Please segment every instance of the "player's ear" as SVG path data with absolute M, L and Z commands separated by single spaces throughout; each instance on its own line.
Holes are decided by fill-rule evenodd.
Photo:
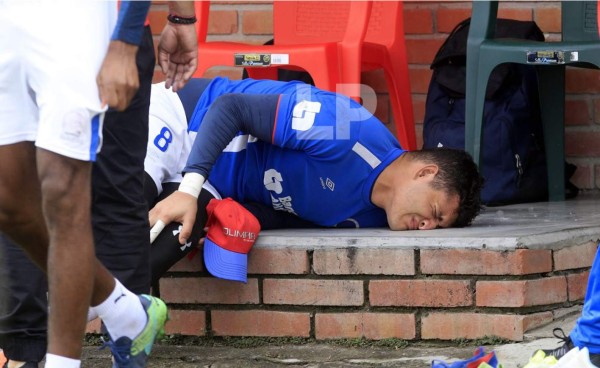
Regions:
M 415 174 L 415 179 L 421 180 L 425 179 L 426 180 L 432 180 L 438 172 L 439 171 L 439 167 L 435 164 L 425 164 L 418 169 Z

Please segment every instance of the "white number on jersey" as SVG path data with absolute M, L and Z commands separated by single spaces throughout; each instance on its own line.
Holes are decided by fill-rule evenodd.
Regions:
M 266 189 L 273 192 L 277 194 L 281 194 L 283 190 L 281 183 L 283 181 L 282 176 L 279 172 L 274 169 L 268 169 L 264 174 L 264 184 Z
M 303 100 L 294 106 L 293 112 L 292 125 L 292 129 L 300 131 L 305 131 L 309 129 L 313 126 L 316 114 L 320 112 L 321 106 L 321 102 L 315 102 Z

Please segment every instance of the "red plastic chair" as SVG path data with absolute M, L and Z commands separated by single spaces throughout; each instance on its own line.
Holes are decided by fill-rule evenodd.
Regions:
M 416 142 L 404 41 L 402 10 L 402 2 L 340 1 L 273 1 L 273 29 L 275 45 L 256 45 L 228 42 L 206 42 L 210 1 L 196 1 L 196 15 L 198 19 L 198 33 L 199 63 L 195 76 L 200 77 L 212 66 L 235 66 L 234 54 L 248 54 L 289 55 L 287 63 L 277 64 L 277 57 L 272 57 L 274 63 L 269 67 L 252 67 L 246 68 L 250 77 L 257 79 L 277 79 L 277 67 L 305 70 L 310 74 L 317 87 L 335 92 L 342 83 L 346 86 L 341 91 L 354 98 L 360 97 L 360 71 L 380 68 L 384 69 L 391 99 L 397 134 L 403 148 L 416 150 Z
M 403 22 L 403 1 L 374 1 L 372 9 L 368 29 L 362 51 L 362 71 L 383 68 L 393 113 L 397 136 L 403 148 L 413 150 L 417 148 L 411 91 L 409 77 Z
M 198 30 L 199 63 L 195 76 L 202 76 L 207 69 L 215 65 L 228 66 L 235 66 L 234 54 L 250 54 L 289 55 L 288 63 L 272 59 L 272 65 L 283 65 L 290 70 L 295 66 L 307 71 L 319 88 L 334 91 L 339 83 L 353 83 L 360 84 L 360 48 L 364 39 L 372 3 L 363 1 L 340 1 L 324 2 L 308 1 L 304 2 L 290 1 L 275 1 L 273 5 L 273 22 L 275 45 L 257 45 L 229 42 L 207 42 L 206 38 L 210 1 L 196 1 L 196 15 L 199 19 Z M 254 68 L 247 68 L 249 76 L 258 79 L 277 79 L 277 68 Z

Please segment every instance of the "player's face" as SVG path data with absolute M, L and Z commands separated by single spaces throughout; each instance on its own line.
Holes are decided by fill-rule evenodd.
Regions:
M 429 184 L 415 182 L 415 183 L 401 193 L 397 193 L 392 199 L 393 203 L 389 210 L 386 212 L 389 226 L 393 230 L 426 230 L 438 228 L 450 227 L 455 221 L 458 215 L 459 201 L 459 195 L 448 195 L 445 191 L 433 189 Z

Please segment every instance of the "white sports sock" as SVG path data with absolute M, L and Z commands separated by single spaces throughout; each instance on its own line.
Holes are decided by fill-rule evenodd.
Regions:
M 80 368 L 81 364 L 81 361 L 77 359 L 74 359 L 56 355 L 48 353 L 46 355 L 46 359 L 45 368 Z
M 133 340 L 143 329 L 147 322 L 147 315 L 137 295 L 125 288 L 119 281 L 115 279 L 115 288 L 107 299 L 97 306 L 90 308 L 94 312 L 102 319 L 113 341 L 115 341 L 121 337 L 125 336 Z
M 22 361 L 8 360 L 7 364 L 6 362 L 7 368 L 19 368 L 26 364 L 26 362 Z
M 88 310 L 87 321 L 90 322 L 98 318 L 98 315 L 94 307 L 90 307 Z

